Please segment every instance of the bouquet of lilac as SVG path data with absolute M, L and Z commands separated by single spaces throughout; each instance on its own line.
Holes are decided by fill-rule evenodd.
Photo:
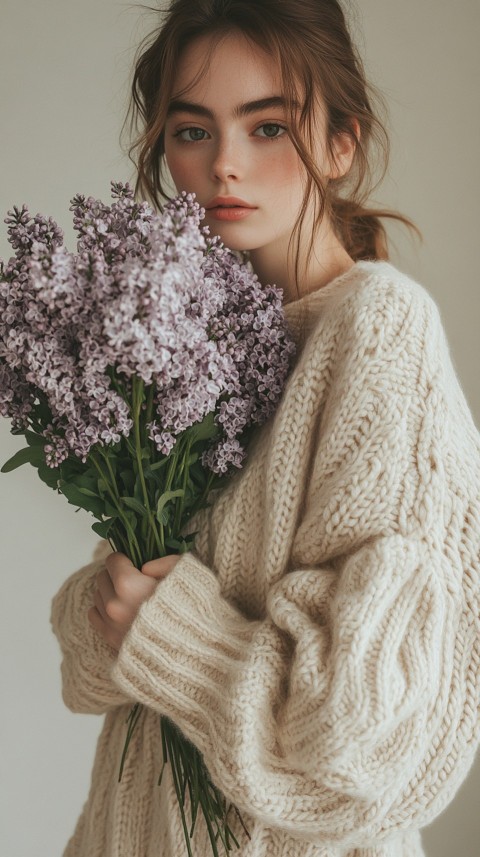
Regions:
M 78 194 L 70 201 L 78 236 L 77 253 L 70 253 L 63 244 L 63 233 L 51 218 L 29 215 L 26 205 L 9 211 L 5 220 L 15 256 L 6 263 L 0 260 L 0 414 L 12 419 L 12 433 L 23 435 L 28 444 L 1 467 L 5 473 L 29 461 L 45 483 L 97 519 L 91 528 L 140 568 L 146 561 L 193 548 L 196 532 L 184 535 L 196 512 L 208 506 L 212 490 L 222 487 L 232 472 L 242 466 L 252 432 L 269 418 L 279 401 L 296 347 L 283 318 L 281 291 L 273 286 L 262 286 L 254 273 L 200 223 L 205 214 L 193 195 L 184 192 L 170 201 L 159 215 L 145 202 L 136 202 L 128 183 L 111 182 L 112 205 Z M 188 851 L 199 804 L 205 816 L 215 857 L 219 835 L 228 853 L 230 836 L 239 847 L 227 823 L 226 801 L 212 782 L 199 752 L 165 716 L 161 718 L 163 769 L 170 758 Z M 127 747 L 142 707 L 137 703 L 130 714 L 120 772 L 121 777 Z M 189 833 L 184 812 L 186 785 L 191 799 L 192 824 Z

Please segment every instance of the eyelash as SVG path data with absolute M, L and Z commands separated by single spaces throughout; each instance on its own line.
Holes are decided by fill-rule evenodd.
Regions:
M 188 126 L 190 127 L 183 128 L 174 133 L 172 137 L 179 138 L 179 143 L 192 144 L 205 142 L 205 140 L 186 140 L 181 138 L 180 135 L 186 131 L 195 130 L 205 130 L 196 127 L 198 126 Z M 287 132 L 287 128 L 279 123 L 274 123 L 270 122 L 268 123 L 264 123 L 254 130 L 258 131 L 260 128 L 269 127 L 275 127 Z M 286 135 L 282 134 L 274 137 L 265 137 L 262 139 L 273 142 L 284 137 Z

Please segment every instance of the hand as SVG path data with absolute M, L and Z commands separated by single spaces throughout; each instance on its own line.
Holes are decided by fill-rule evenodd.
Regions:
M 93 628 L 98 631 L 107 643 L 118 651 L 142 603 L 152 595 L 160 580 L 164 579 L 173 569 L 180 557 L 179 555 L 170 555 L 147 562 L 142 567 L 141 571 L 137 569 L 126 555 L 120 552 L 108 554 L 104 562 L 104 566 L 97 575 L 97 588 L 94 594 L 94 605 L 88 611 L 88 619 Z

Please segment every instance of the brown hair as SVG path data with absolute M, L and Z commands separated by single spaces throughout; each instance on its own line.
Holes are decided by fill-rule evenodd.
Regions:
M 302 207 L 289 243 L 289 251 L 294 235 L 298 235 L 295 265 L 295 281 L 298 288 L 300 234 L 311 193 L 316 193 L 318 205 L 308 253 L 313 249 L 316 228 L 326 212 L 339 239 L 353 260 L 389 258 L 387 235 L 380 217 L 398 220 L 421 236 L 420 231 L 410 219 L 395 211 L 365 207 L 366 200 L 383 179 L 387 171 L 390 149 L 387 131 L 372 109 L 371 103 L 374 97 L 386 113 L 385 104 L 377 89 L 367 82 L 361 59 L 352 43 L 342 8 L 338 0 L 172 0 L 167 9 L 149 9 L 163 15 L 159 27 L 142 41 L 137 52 L 130 104 L 125 123 L 131 111 L 130 134 L 141 116 L 142 129 L 127 152 L 137 169 L 135 195 L 143 194 L 161 211 L 163 201 L 170 199 L 163 185 L 164 153 L 164 129 L 176 71 L 181 53 L 194 38 L 206 35 L 212 36 L 211 51 L 224 35 L 235 30 L 277 59 L 290 115 L 289 134 L 306 169 L 307 181 Z M 327 144 L 330 157 L 335 162 L 334 140 L 336 134 L 344 133 L 354 137 L 355 152 L 350 170 L 345 176 L 325 182 L 311 155 L 314 130 L 312 119 L 315 98 L 319 92 L 325 106 L 327 123 Z M 303 102 L 298 122 L 294 103 L 300 94 Z M 382 166 L 381 175 L 374 184 L 372 164 Z M 357 139 L 352 126 L 352 116 L 358 120 L 360 133 Z M 303 94 L 295 91 L 295 78 L 303 85 Z M 209 67 L 207 55 L 200 75 Z M 138 164 L 131 155 L 138 149 Z M 371 154 L 375 147 L 381 155 Z

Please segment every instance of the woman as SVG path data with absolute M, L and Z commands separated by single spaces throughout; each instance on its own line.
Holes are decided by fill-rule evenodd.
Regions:
M 159 715 L 168 715 L 200 750 L 214 782 L 241 813 L 249 838 L 236 818 L 231 821 L 243 857 L 417 857 L 423 854 L 420 829 L 440 815 L 468 774 L 478 746 L 480 482 L 480 438 L 452 366 L 438 308 L 428 292 L 389 263 L 386 235 L 378 217 L 401 215 L 364 208 L 373 140 L 386 142 L 371 106 L 363 73 L 337 0 L 178 0 L 172 4 L 160 30 L 138 61 L 132 92 L 146 124 L 140 145 L 138 187 L 161 205 L 163 165 L 168 166 L 177 191 L 193 191 L 206 210 L 206 221 L 231 249 L 246 251 L 259 280 L 283 287 L 286 316 L 298 341 L 298 357 L 276 414 L 255 436 L 246 465 L 194 524 L 198 532 L 194 551 L 149 562 L 139 570 L 103 541 L 91 563 L 71 577 L 53 600 L 52 623 L 63 650 L 64 700 L 71 710 L 106 714 L 93 771 L 90 795 L 64 856 L 178 857 L 187 853 L 171 776 L 156 785 L 161 757 Z M 122 781 L 116 783 L 128 712 L 134 699 L 145 706 L 130 748 Z M 200 818 L 192 844 L 194 855 L 212 854 L 207 831 Z

